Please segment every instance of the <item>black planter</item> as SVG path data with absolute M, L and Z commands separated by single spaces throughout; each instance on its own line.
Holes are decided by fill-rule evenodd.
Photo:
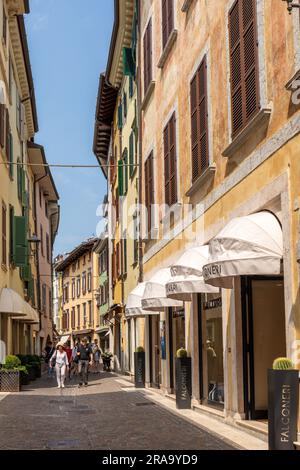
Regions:
M 191 358 L 187 357 L 185 358 L 176 358 L 176 407 L 179 409 L 190 409 L 191 407 L 192 386 L 191 373 Z
M 32 381 L 36 380 L 36 376 L 35 369 L 32 365 L 28 370 L 29 378 L 30 381 Z
M 29 374 L 22 371 L 21 372 L 21 385 L 29 385 L 30 381 L 30 379 Z
M 135 382 L 135 387 L 138 388 L 145 388 L 145 352 L 135 352 L 134 355 L 134 362 Z
M 278 370 L 268 369 L 268 417 L 269 439 L 269 450 L 295 450 L 293 443 L 297 440 L 297 424 L 298 416 L 299 394 L 299 374 L 298 370 Z
M 106 371 L 110 372 L 111 370 L 111 358 L 106 358 L 102 357 L 103 365 L 103 370 Z

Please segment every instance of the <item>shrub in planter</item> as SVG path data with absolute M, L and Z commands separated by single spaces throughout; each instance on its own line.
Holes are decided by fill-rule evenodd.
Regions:
M 294 369 L 294 366 L 291 360 L 287 358 L 277 358 L 273 364 L 273 369 L 268 369 L 268 417 L 269 439 L 269 450 L 294 450 L 294 443 L 297 439 L 297 429 L 299 398 L 299 371 Z
M 30 381 L 29 374 L 27 369 L 26 366 L 21 366 L 17 369 L 20 371 L 21 377 L 21 385 L 28 385 Z
M 135 352 L 134 355 L 134 362 L 135 382 L 135 387 L 138 388 L 144 388 L 145 386 L 145 355 L 144 348 L 142 347 L 137 347 Z
M 18 367 L 21 366 L 21 361 L 17 356 L 13 355 L 8 355 L 7 357 L 6 355 L 4 366 L 7 369 L 13 369 Z
M 181 348 L 177 351 L 176 356 L 175 372 L 176 380 L 176 407 L 179 409 L 190 409 L 191 407 L 192 384 L 191 375 L 191 359 L 188 355 L 187 351 L 183 348 Z
M 30 381 L 34 381 L 36 379 L 35 368 L 30 364 L 26 364 L 26 366 L 25 366 L 27 370 L 29 375 L 29 379 Z
M 0 392 L 19 392 L 21 389 L 21 371 L 20 369 L 21 365 L 21 361 L 17 356 L 9 355 L 5 358 L 5 362 L 2 367 L 0 371 Z
M 35 375 L 35 378 L 41 378 L 41 366 L 40 362 L 30 362 L 29 364 L 33 367 Z
M 103 365 L 103 370 L 107 371 L 111 371 L 111 365 L 112 353 L 108 352 L 104 352 L 101 357 L 102 357 Z

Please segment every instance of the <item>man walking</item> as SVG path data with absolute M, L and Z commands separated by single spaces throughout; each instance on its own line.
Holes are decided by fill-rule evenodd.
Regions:
M 88 384 L 88 366 L 93 364 L 92 363 L 93 357 L 92 348 L 89 346 L 87 338 L 83 338 L 80 345 L 78 345 L 77 352 L 77 356 L 79 361 L 78 366 L 78 371 L 80 378 L 79 387 L 80 387 L 84 384 L 86 387 Z
M 94 340 L 94 344 L 92 347 L 93 357 L 94 369 L 94 373 L 100 373 L 100 363 L 101 353 L 100 348 L 98 344 L 98 339 L 96 339 Z

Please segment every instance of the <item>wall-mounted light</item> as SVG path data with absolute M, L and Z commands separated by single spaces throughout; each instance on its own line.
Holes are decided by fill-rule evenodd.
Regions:
M 290 13 L 291 15 L 293 8 L 298 8 L 298 9 L 300 8 L 300 4 L 299 3 L 295 3 L 294 0 L 281 0 L 287 3 L 287 10 L 289 11 L 289 15 Z
M 33 234 L 32 236 L 27 239 L 28 243 L 31 245 L 35 246 L 35 250 L 32 250 L 33 254 L 32 256 L 36 256 L 34 255 L 36 254 L 38 249 L 38 244 L 42 241 L 36 236 L 38 235 Z

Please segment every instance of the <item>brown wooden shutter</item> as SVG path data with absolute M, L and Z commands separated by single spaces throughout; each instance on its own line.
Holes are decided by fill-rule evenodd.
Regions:
M 165 48 L 168 40 L 171 33 L 174 28 L 174 0 L 162 0 L 162 39 L 163 49 Z
M 152 227 L 152 206 L 154 203 L 154 190 L 153 167 L 153 152 L 151 152 L 145 163 L 145 203 L 147 211 L 147 219 L 148 223 L 147 228 L 149 233 Z
M 0 104 L 0 144 L 3 149 L 5 146 L 5 116 L 6 118 L 5 110 L 5 106 L 4 104 Z
M 259 109 L 259 93 L 258 60 L 257 24 L 255 0 L 236 0 L 229 14 L 230 57 L 231 73 L 231 91 L 232 113 L 232 137 L 238 134 L 246 125 Z
M 194 182 L 203 172 L 209 165 L 208 131 L 207 95 L 207 69 L 206 56 L 205 56 L 191 82 L 191 128 L 192 162 L 192 181 Z
M 152 19 L 150 19 L 144 35 L 143 45 L 144 51 L 144 93 L 146 93 L 152 79 Z
M 170 207 L 177 202 L 177 176 L 176 153 L 176 117 L 174 112 L 170 120 L 164 130 L 164 164 L 165 186 L 165 201 Z
M 9 112 L 7 108 L 6 111 L 6 133 L 5 137 L 6 141 L 5 145 L 6 149 L 6 156 L 8 161 L 10 161 L 10 129 L 9 116 Z

